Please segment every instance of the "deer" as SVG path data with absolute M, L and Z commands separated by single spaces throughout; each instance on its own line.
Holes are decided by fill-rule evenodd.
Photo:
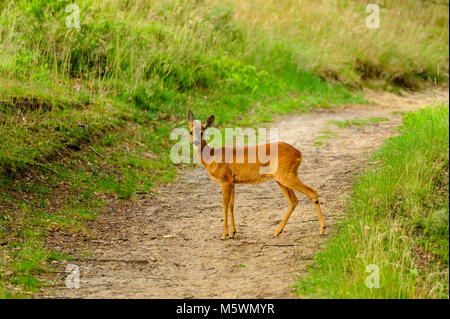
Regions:
M 236 231 L 234 215 L 235 189 L 235 184 L 258 184 L 270 180 L 275 180 L 288 200 L 289 207 L 275 232 L 273 237 L 278 237 L 283 231 L 291 215 L 299 202 L 294 190 L 305 195 L 313 202 L 320 226 L 319 235 L 325 234 L 325 222 L 320 205 L 317 191 L 301 182 L 297 175 L 298 168 L 302 161 L 302 153 L 291 145 L 283 142 L 275 142 L 250 146 L 227 146 L 220 148 L 214 148 L 209 146 L 204 137 L 204 132 L 214 124 L 214 115 L 209 116 L 196 131 L 194 127 L 195 116 L 190 110 L 188 116 L 190 141 L 199 159 L 212 180 L 220 184 L 222 192 L 223 222 L 223 233 L 221 239 L 234 238 Z M 249 160 L 249 154 L 258 154 L 259 148 L 263 151 L 270 151 L 270 147 L 277 147 L 277 157 L 272 161 L 263 163 L 258 156 L 255 161 Z M 226 151 L 233 154 L 232 161 L 225 161 Z M 238 152 L 244 155 L 244 161 L 236 161 Z M 201 154 L 208 154 L 212 157 L 207 162 Z M 228 233 L 228 212 L 230 219 L 230 233 Z M 261 174 L 262 166 L 268 170 Z

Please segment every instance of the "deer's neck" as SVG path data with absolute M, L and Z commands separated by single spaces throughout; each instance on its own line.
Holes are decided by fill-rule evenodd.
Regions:
M 203 138 L 201 141 L 201 147 L 199 148 L 197 148 L 197 154 L 199 159 L 200 157 L 202 165 L 206 168 L 208 164 L 208 163 L 204 161 L 202 154 L 211 154 L 211 153 L 213 150 L 213 148 L 209 146 L 205 140 Z

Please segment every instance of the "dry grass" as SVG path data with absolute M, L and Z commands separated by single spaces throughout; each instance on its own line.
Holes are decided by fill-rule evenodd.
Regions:
M 255 0 L 243 1 L 233 0 L 236 11 L 235 18 L 249 29 L 248 42 L 246 55 L 256 62 L 271 64 L 275 68 L 282 70 L 289 61 L 283 60 L 289 55 L 291 62 L 299 69 L 316 72 L 328 78 L 334 78 L 346 82 L 357 84 L 364 80 L 372 79 L 372 84 L 381 84 L 385 81 L 400 86 L 416 86 L 423 79 L 441 83 L 448 81 L 448 66 L 449 24 L 448 1 L 441 5 L 430 1 L 403 0 L 387 1 L 348 1 L 332 0 L 328 1 L 306 0 L 268 0 L 263 2 Z M 368 3 L 374 3 L 380 5 L 380 29 L 367 29 L 365 21 L 368 14 L 365 10 Z M 274 58 L 272 50 L 282 53 Z

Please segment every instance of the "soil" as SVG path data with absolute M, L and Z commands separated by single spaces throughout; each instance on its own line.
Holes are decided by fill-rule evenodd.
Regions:
M 220 186 L 211 180 L 202 166 L 194 168 L 179 168 L 177 180 L 159 188 L 155 193 L 143 195 L 134 201 L 133 209 L 123 209 L 119 206 L 100 216 L 91 225 L 95 231 L 92 239 L 72 245 L 69 252 L 77 258 L 71 262 L 80 268 L 80 289 L 70 289 L 65 286 L 65 263 L 56 265 L 62 270 L 52 286 L 44 289 L 39 297 L 76 298 L 293 298 L 292 285 L 298 277 L 306 274 L 307 268 L 335 229 L 336 223 L 344 218 L 346 201 L 351 197 L 351 190 L 354 179 L 368 164 L 368 157 L 372 151 L 380 147 L 385 139 L 398 133 L 395 129 L 401 122 L 401 112 L 413 110 L 439 100 L 448 100 L 448 91 L 435 90 L 424 93 L 394 94 L 384 92 L 366 91 L 366 96 L 372 104 L 351 105 L 330 109 L 319 109 L 312 112 L 281 117 L 271 125 L 278 128 L 280 141 L 288 142 L 303 153 L 303 162 L 299 169 L 299 178 L 306 184 L 317 189 L 327 226 L 325 236 L 319 236 L 319 226 L 313 204 L 304 196 L 298 193 L 299 203 L 281 235 L 274 239 L 273 234 L 288 206 L 287 200 L 275 181 L 254 185 L 238 184 L 236 188 L 235 214 L 237 231 L 235 238 L 222 241 L 222 215 Z M 367 125 L 355 125 L 345 128 L 330 124 L 329 120 L 366 119 L 374 117 L 386 117 L 388 121 Z M 330 130 L 336 136 L 321 141 L 325 144 L 317 147 L 318 136 L 329 135 Z

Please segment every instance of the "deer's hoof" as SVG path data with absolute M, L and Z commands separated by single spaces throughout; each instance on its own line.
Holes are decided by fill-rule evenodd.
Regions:
M 325 233 L 325 226 L 324 226 L 320 228 L 320 235 L 324 235 Z
M 223 235 L 220 239 L 223 241 L 225 241 L 227 239 L 227 235 Z

